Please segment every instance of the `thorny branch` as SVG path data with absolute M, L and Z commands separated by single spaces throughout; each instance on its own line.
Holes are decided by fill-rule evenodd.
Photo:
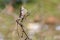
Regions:
M 26 16 L 24 16 L 23 18 L 20 19 L 18 19 L 16 21 L 18 25 L 20 25 L 21 28 L 22 28 L 22 32 L 23 32 L 21 37 L 23 37 L 23 33 L 24 33 L 26 36 L 25 40 L 29 39 L 28 40 L 32 40 L 30 39 L 23 28 L 24 27 L 22 23 L 25 18 L 30 15 L 26 15 Z M 18 32 L 18 35 L 20 37 L 19 32 Z M 19 31 L 17 30 L 17 31 Z M 21 20 L 21 21 L 20 20 Z M 20 21 L 20 22 L 19 21 Z M 18 28 L 18 27 L 17 27 Z

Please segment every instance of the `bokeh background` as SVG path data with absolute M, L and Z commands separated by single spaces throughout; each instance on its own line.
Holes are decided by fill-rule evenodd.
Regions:
M 16 19 L 18 19 L 19 13 L 20 13 L 20 7 L 21 7 L 21 5 L 24 5 L 25 8 L 28 10 L 29 13 L 31 14 L 28 17 L 29 20 L 28 21 L 32 21 L 37 13 L 37 15 L 40 15 L 40 17 L 43 17 L 43 19 L 46 19 L 48 16 L 53 16 L 58 19 L 60 23 L 60 0 L 0 0 L 0 40 L 18 40 L 18 37 L 16 35 L 12 36 L 12 34 L 15 34 L 13 32 L 15 28 L 18 26 L 16 25 Z M 48 32 L 48 35 L 42 39 L 42 40 L 55 40 L 55 39 L 53 39 L 53 36 L 50 37 L 49 32 Z M 58 39 L 56 39 L 56 40 L 60 40 L 59 38 L 60 36 L 57 36 L 60 35 L 60 33 L 59 33 L 60 31 L 57 31 L 55 30 L 53 34 L 56 34 L 57 35 L 56 38 L 58 38 Z M 41 40 L 39 39 L 41 37 L 37 35 L 35 35 L 35 38 L 33 36 L 34 40 Z M 25 20 L 24 25 L 26 26 L 29 23 Z M 59 28 L 60 28 L 60 24 L 59 23 L 57 23 L 59 25 Z M 44 32 L 44 34 L 47 34 L 47 33 Z M 50 35 L 52 32 L 50 32 Z M 55 26 L 54 28 L 56 28 Z M 40 34 L 39 32 L 38 34 Z M 16 36 L 16 37 L 13 36 Z M 23 4 L 22 4 L 23 3 Z M 27 22 L 27 23 L 26 23 Z M 26 23 L 26 24 L 25 23 Z M 53 27 L 52 27 L 53 28 Z M 60 29 L 59 30 L 60 30 Z M 42 30 L 43 31 L 43 30 Z M 45 31 L 45 30 L 44 30 Z M 55 31 L 56 31 L 56 32 Z M 51 38 L 52 37 L 52 38 Z M 38 39 L 37 39 L 38 38 Z

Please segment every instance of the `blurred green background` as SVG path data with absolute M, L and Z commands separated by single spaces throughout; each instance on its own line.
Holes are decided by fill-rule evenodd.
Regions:
M 0 36 L 3 35 L 3 37 L 7 37 L 8 32 L 14 28 L 15 26 L 16 28 L 16 21 L 15 21 L 18 17 L 19 15 L 20 7 L 23 1 L 23 5 L 24 3 L 26 10 L 27 8 L 30 13 L 31 13 L 29 17 L 31 19 L 35 18 L 34 17 L 34 14 L 39 14 L 39 15 L 47 17 L 47 16 L 52 15 L 60 19 L 60 0 L 0 0 L 0 33 L 1 35 Z M 7 8 L 5 7 L 9 5 L 9 3 L 12 3 L 13 8 L 14 8 L 13 12 L 9 13 L 6 12 L 6 10 Z M 10 38 L 9 40 L 11 40 Z M 16 18 L 16 19 L 15 20 L 15 18 Z M 6 38 L 6 40 L 7 40 L 7 39 Z

